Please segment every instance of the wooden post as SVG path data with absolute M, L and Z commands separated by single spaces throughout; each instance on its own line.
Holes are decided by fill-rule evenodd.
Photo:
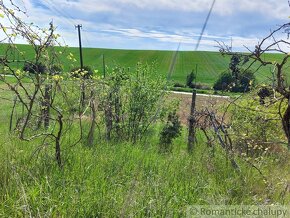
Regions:
M 192 153 L 194 147 L 195 139 L 195 117 L 194 117 L 196 102 L 196 89 L 193 89 L 192 95 L 191 112 L 190 110 L 189 124 L 188 141 L 188 152 L 191 153 Z

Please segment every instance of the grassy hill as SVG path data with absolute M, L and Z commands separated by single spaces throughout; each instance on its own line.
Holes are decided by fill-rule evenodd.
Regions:
M 83 48 L 84 65 L 88 65 L 102 72 L 103 70 L 103 54 L 105 58 L 105 62 L 108 67 L 119 65 L 123 67 L 127 67 L 134 68 L 138 62 L 149 63 L 156 62 L 157 73 L 164 75 L 167 75 L 175 51 L 164 51 L 142 50 L 126 50 L 110 49 L 88 48 Z M 205 84 L 212 85 L 216 80 L 219 74 L 227 70 L 229 62 L 229 57 L 223 57 L 219 52 L 197 51 L 196 52 L 190 51 L 180 51 L 178 53 L 175 67 L 172 76 L 173 81 L 181 83 L 185 83 L 186 75 L 198 66 L 198 70 L 197 81 Z M 71 63 L 67 58 L 68 53 L 72 53 L 77 60 L 79 59 L 79 48 L 69 47 L 61 54 L 61 60 L 65 66 L 65 70 L 72 68 Z M 271 75 L 269 67 L 262 67 L 256 74 L 257 78 L 259 82 L 266 82 Z M 27 45 L 18 45 L 18 49 L 25 52 L 24 54 L 26 59 L 32 59 L 34 55 L 32 48 Z M 267 54 L 264 58 L 274 61 L 280 59 L 282 56 L 275 54 Z M 5 49 L 5 43 L 0 46 L 0 55 Z M 75 62 L 75 66 L 79 66 L 79 61 Z M 18 54 L 10 54 L 17 58 Z M 63 48 L 55 48 L 58 50 L 63 50 Z M 254 71 L 257 67 L 257 64 L 253 69 Z M 21 63 L 16 66 L 21 67 Z

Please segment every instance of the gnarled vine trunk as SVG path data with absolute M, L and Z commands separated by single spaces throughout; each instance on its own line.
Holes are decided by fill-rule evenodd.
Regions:
M 283 127 L 285 134 L 287 138 L 288 146 L 288 150 L 290 150 L 290 99 L 289 97 L 287 106 L 286 110 L 283 115 L 282 120 Z

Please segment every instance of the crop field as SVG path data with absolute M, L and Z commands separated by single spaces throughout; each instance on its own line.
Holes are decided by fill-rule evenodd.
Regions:
M 105 64 L 109 69 L 118 66 L 133 69 L 136 67 L 136 63 L 140 62 L 145 63 L 155 63 L 156 67 L 156 74 L 166 77 L 168 73 L 175 51 L 131 50 L 105 49 L 95 48 L 83 48 L 84 65 L 90 66 L 94 69 L 98 70 L 100 74 L 103 73 L 103 54 L 104 58 Z M 171 79 L 175 82 L 184 84 L 186 80 L 186 76 L 193 70 L 195 71 L 197 65 L 197 82 L 211 86 L 217 79 L 219 74 L 228 70 L 230 58 L 227 56 L 222 56 L 219 52 L 199 51 L 179 51 L 177 55 L 175 66 L 173 70 Z M 60 51 L 62 55 L 59 55 L 60 61 L 64 65 L 64 70 L 68 71 L 72 68 L 79 65 L 79 49 L 72 47 L 62 48 L 56 47 L 55 49 Z M 261 83 L 268 83 L 270 77 L 272 78 L 270 67 L 261 67 L 256 73 L 257 80 Z M 31 46 L 25 45 L 17 45 L 19 51 L 23 52 L 27 60 L 31 60 L 35 57 Z M 265 60 L 275 61 L 281 59 L 281 55 L 275 54 L 267 54 L 263 56 Z M 21 61 L 21 55 L 18 55 L 18 51 L 17 52 L 9 54 L 13 60 L 19 58 Z M 71 53 L 76 60 L 74 63 L 66 57 Z M 6 45 L 0 45 L 0 53 L 5 50 Z M 255 71 L 259 67 L 255 63 L 251 69 Z M 22 67 L 24 63 L 15 64 L 15 67 Z

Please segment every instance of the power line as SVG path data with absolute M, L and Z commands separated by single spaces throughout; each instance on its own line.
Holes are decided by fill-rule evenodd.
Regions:
M 41 0 L 47 4 L 45 5 L 49 7 L 47 8 L 51 11 L 56 13 L 62 17 L 69 26 L 73 25 L 74 26 L 77 24 L 73 22 L 74 19 L 70 14 L 60 10 L 51 2 L 48 0 Z M 84 39 L 85 39 L 89 47 L 92 47 L 92 44 L 88 38 L 86 32 L 88 31 L 84 30 L 82 31 L 83 33 Z
M 64 11 L 61 10 L 56 7 L 51 1 L 47 0 L 41 0 L 43 1 L 51 7 L 48 9 L 52 9 L 51 8 L 57 12 L 59 14 L 63 16 L 68 20 L 70 21 L 68 22 L 71 22 L 70 19 L 74 20 L 72 19 L 75 19 L 69 14 Z
M 202 37 L 206 28 L 208 22 L 213 9 L 215 4 L 216 0 L 213 0 L 211 7 L 205 21 L 203 25 L 202 30 L 198 39 L 195 49 L 195 51 L 199 49 L 198 48 L 202 39 Z M 178 52 L 179 52 L 180 44 L 180 42 L 178 46 L 178 47 L 173 56 L 170 66 L 168 74 L 167 79 L 170 80 L 173 72 L 173 70 L 175 66 Z
M 63 11 L 60 10 L 56 7 L 51 2 L 47 0 L 42 0 L 47 7 L 50 11 L 55 12 L 59 15 L 61 15 L 62 18 L 65 18 L 65 20 L 71 27 L 72 23 L 74 25 L 76 24 L 70 20 L 74 20 L 74 18 L 68 14 Z
M 206 27 L 211 14 L 216 1 L 217 0 L 213 0 L 210 10 L 207 16 L 204 24 L 200 35 L 197 42 L 195 49 L 195 51 L 197 51 L 200 43 L 202 39 L 204 32 L 204 31 Z
M 171 78 L 172 74 L 175 67 L 178 53 L 180 48 L 181 42 L 179 42 L 177 49 L 174 53 L 172 59 L 172 61 L 171 61 L 167 77 L 168 82 Z
M 88 30 L 87 32 L 84 28 L 83 31 L 82 31 L 85 39 L 88 45 L 88 46 L 92 48 L 93 47 L 92 44 L 87 36 Z

